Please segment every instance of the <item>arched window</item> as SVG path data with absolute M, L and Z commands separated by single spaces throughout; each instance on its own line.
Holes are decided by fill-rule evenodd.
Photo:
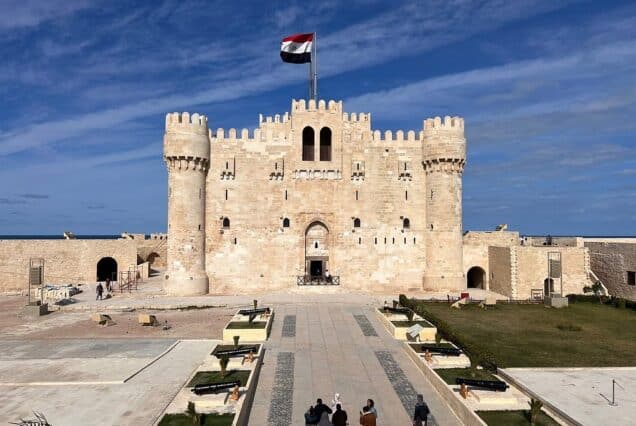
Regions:
M 226 217 L 224 217 L 222 223 L 223 228 L 225 229 L 229 229 L 230 227 L 230 219 Z
M 403 221 L 403 229 L 409 229 L 410 227 L 410 220 L 408 218 L 404 218 Z
M 303 149 L 302 154 L 302 161 L 314 161 L 314 128 L 308 126 L 303 129 L 302 138 Z
M 361 222 L 359 218 L 355 218 L 353 222 L 354 229 L 355 228 L 360 228 L 361 224 Z
M 332 135 L 331 130 L 327 127 L 323 127 L 320 132 L 320 161 L 331 161 L 331 148 L 332 142 L 331 144 Z
M 283 221 L 283 227 L 285 228 L 289 228 L 290 224 L 290 220 L 288 218 L 284 218 Z

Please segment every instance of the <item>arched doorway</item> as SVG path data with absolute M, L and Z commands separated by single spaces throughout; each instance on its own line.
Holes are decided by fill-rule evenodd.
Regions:
M 468 270 L 467 277 L 467 288 L 477 288 L 486 289 L 486 273 L 481 267 L 475 266 Z
M 96 275 L 97 281 L 105 281 L 108 277 L 112 281 L 117 281 L 117 271 L 118 273 L 117 262 L 111 257 L 104 257 L 98 261 Z
M 546 278 L 544 281 L 544 297 L 546 297 L 551 296 L 551 295 L 554 291 L 554 280 L 551 278 Z
M 146 260 L 149 264 L 151 266 L 155 263 L 156 259 L 160 257 L 159 253 L 153 252 L 147 256 L 147 260 Z
M 305 274 L 315 278 L 323 277 L 326 271 L 329 267 L 329 232 L 327 227 L 321 222 L 317 221 L 309 225 L 305 234 L 305 259 L 306 263 Z

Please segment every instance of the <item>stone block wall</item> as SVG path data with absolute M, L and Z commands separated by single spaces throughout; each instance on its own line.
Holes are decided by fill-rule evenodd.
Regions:
M 607 288 L 611 295 L 632 300 L 636 300 L 636 286 L 628 284 L 627 271 L 636 271 L 636 238 L 622 242 L 591 241 L 585 240 L 585 246 L 589 249 L 591 268 Z
M 0 292 L 16 292 L 25 291 L 28 284 L 27 276 L 30 257 L 37 257 L 44 258 L 44 282 L 48 284 L 62 284 L 95 282 L 97 264 L 102 258 L 111 257 L 117 262 L 118 270 L 126 270 L 131 266 L 137 266 L 137 253 L 136 246 L 133 240 L 126 239 L 110 240 L 0 240 Z

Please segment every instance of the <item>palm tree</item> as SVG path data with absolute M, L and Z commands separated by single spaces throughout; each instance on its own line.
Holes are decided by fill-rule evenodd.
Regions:
M 528 403 L 530 407 L 530 424 L 532 425 L 536 425 L 537 419 L 543 405 L 543 403 L 539 400 L 532 398 Z

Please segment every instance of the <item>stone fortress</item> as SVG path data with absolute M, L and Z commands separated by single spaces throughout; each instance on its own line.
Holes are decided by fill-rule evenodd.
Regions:
M 256 130 L 210 130 L 206 116 L 174 113 L 167 114 L 163 156 L 168 170 L 168 234 L 124 234 L 118 239 L 0 239 L 0 293 L 25 292 L 30 259 L 39 258 L 45 261 L 44 280 L 47 284 L 83 283 L 161 273 L 167 295 L 228 294 L 253 294 L 271 291 L 306 291 L 306 284 L 324 284 L 314 290 L 376 293 L 432 292 L 456 295 L 471 288 L 490 290 L 513 299 L 539 298 L 549 293 L 582 293 L 584 288 L 600 280 L 613 295 L 636 300 L 636 238 L 524 237 L 503 227 L 491 232 L 462 231 L 462 175 L 467 158 L 463 119 L 455 117 L 425 119 L 420 131 L 373 131 L 370 114 L 343 113 L 342 102 L 303 100 L 291 102 L 291 113 L 260 118 Z
M 292 100 L 291 113 L 259 118 L 259 126 L 251 133 L 246 129 L 210 130 L 206 116 L 184 113 L 167 113 L 163 156 L 168 169 L 168 262 L 164 285 L 168 294 L 240 293 L 288 289 L 307 283 L 339 284 L 342 289 L 370 292 L 434 291 L 456 293 L 470 287 L 490 289 L 512 298 L 527 298 L 538 292 L 582 293 L 583 287 L 595 282 L 586 247 L 551 247 L 523 246 L 518 232 L 462 233 L 462 177 L 466 156 L 466 142 L 462 117 L 428 118 L 419 131 L 373 131 L 370 114 L 343 113 L 342 102 Z M 547 252 L 556 250 L 560 253 L 558 285 L 547 274 Z

